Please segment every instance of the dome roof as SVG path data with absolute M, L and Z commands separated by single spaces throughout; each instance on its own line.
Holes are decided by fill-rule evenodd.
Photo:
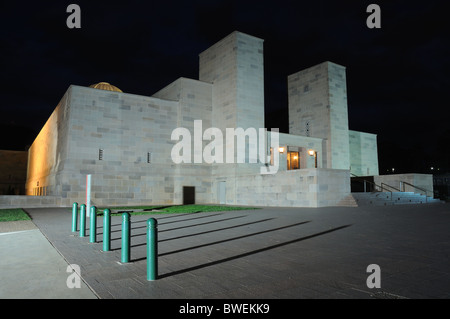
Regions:
M 90 85 L 89 87 L 92 88 L 104 90 L 118 92 L 124 92 L 118 88 L 117 87 L 106 82 L 98 82 L 100 83 Z

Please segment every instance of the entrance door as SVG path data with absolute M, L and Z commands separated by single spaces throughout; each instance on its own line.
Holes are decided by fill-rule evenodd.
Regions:
M 300 161 L 299 156 L 299 152 L 295 151 L 289 151 L 287 154 L 287 169 L 290 170 L 299 169 L 300 167 L 299 163 Z
M 226 182 L 224 181 L 219 181 L 218 184 L 218 194 L 219 204 L 225 204 L 226 202 Z
M 186 205 L 191 204 L 195 204 L 195 187 L 191 186 L 183 186 L 183 204 Z

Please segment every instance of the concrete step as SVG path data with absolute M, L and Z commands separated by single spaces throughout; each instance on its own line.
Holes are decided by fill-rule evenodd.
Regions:
M 358 205 L 356 201 L 352 195 L 353 194 L 350 194 L 347 196 L 339 202 L 336 206 L 347 207 L 358 207 Z
M 376 192 L 356 193 L 350 193 L 358 206 L 362 206 L 371 205 L 376 206 L 399 205 L 414 204 L 437 203 L 441 203 L 442 201 L 434 198 L 416 193 L 410 192 Z M 349 197 L 345 198 L 346 203 L 350 201 Z

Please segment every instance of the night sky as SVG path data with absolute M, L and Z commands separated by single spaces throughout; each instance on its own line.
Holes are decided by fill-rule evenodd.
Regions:
M 0 149 L 27 150 L 30 145 L 70 85 L 88 86 L 104 80 L 129 93 L 150 96 L 181 76 L 198 79 L 198 54 L 235 30 L 264 39 L 265 97 L 266 128 L 279 127 L 281 132 L 287 132 L 288 116 L 287 103 L 287 76 L 327 60 L 346 66 L 349 121 L 350 129 L 378 134 L 379 169 L 382 174 L 395 167 L 395 173 L 407 172 L 428 173 L 449 171 L 450 120 L 448 99 L 450 66 L 448 11 L 444 10 L 444 1 L 179 1 L 70 1 L 2 1 L 0 25 L 1 45 Z M 81 6 L 81 29 L 68 29 L 66 8 L 71 2 Z M 369 13 L 365 10 L 370 3 L 377 3 L 381 9 L 381 29 L 369 29 L 365 23 Z

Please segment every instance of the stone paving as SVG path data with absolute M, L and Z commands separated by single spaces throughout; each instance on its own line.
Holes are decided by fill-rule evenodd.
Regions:
M 98 297 L 89 289 L 89 287 L 81 281 L 79 288 L 68 289 L 66 282 L 70 273 L 67 272 L 68 263 L 54 248 L 36 226 L 32 229 L 14 231 L 19 225 L 23 225 L 18 228 L 25 228 L 29 225 L 28 221 L 22 221 L 5 226 L 11 222 L 2 222 L 0 237 L 0 299 L 7 299 L 94 299 Z
M 79 265 L 83 281 L 101 298 L 283 298 L 450 298 L 450 204 L 424 204 L 383 207 L 276 208 L 254 210 L 185 214 L 131 216 L 131 261 L 125 264 L 120 264 L 121 216 L 112 217 L 111 252 L 102 252 L 102 217 L 97 218 L 97 243 L 89 243 L 89 219 L 87 219 L 87 237 L 80 238 L 78 233 L 71 233 L 71 208 L 57 208 L 26 209 L 36 225 L 68 263 Z M 159 237 L 158 280 L 146 281 L 146 221 L 151 216 L 158 220 Z M 381 270 L 381 288 L 368 289 L 366 282 L 370 274 L 366 271 L 369 264 L 378 264 Z

